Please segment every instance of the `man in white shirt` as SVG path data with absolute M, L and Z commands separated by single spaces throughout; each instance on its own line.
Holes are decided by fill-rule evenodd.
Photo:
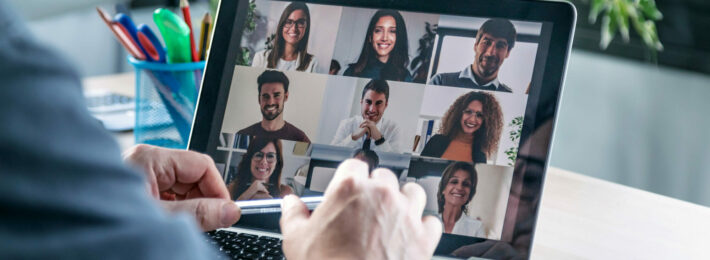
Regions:
M 388 104 L 389 92 L 389 86 L 385 80 L 372 80 L 364 87 L 361 98 L 361 114 L 341 121 L 333 139 L 330 145 L 345 146 L 356 148 L 368 149 L 376 151 L 401 153 L 404 146 L 401 143 L 400 129 L 393 121 L 382 118 Z

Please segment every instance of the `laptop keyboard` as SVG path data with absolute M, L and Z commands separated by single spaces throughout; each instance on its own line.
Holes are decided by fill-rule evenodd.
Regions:
M 234 231 L 219 230 L 215 231 L 207 232 L 207 241 L 222 252 L 224 259 L 257 259 L 262 260 L 285 259 L 281 249 L 282 244 L 281 239 L 275 237 L 261 236 L 252 234 L 232 232 Z

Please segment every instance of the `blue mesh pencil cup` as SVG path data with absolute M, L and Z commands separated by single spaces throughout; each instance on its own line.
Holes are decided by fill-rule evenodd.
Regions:
M 128 61 L 135 68 L 136 92 L 136 120 L 134 134 L 136 143 L 148 144 L 171 148 L 185 149 L 187 146 L 201 80 L 205 65 L 205 61 L 199 62 L 170 64 L 144 61 L 129 57 Z

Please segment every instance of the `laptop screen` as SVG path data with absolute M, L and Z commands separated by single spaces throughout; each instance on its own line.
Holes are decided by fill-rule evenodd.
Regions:
M 221 116 L 207 153 L 213 157 L 222 172 L 234 200 L 251 200 L 277 198 L 290 194 L 315 196 L 323 193 L 339 163 L 348 158 L 356 158 L 367 162 L 372 168 L 381 167 L 393 170 L 401 184 L 416 182 L 424 188 L 427 198 L 424 214 L 438 216 L 444 222 L 444 232 L 456 236 L 506 240 L 513 228 L 506 219 L 515 219 L 515 206 L 510 198 L 516 162 L 530 91 L 541 86 L 553 23 L 489 17 L 477 17 L 279 1 L 255 0 L 249 7 L 239 41 L 229 43 L 241 47 L 235 60 L 226 62 L 233 67 L 233 74 L 215 114 Z

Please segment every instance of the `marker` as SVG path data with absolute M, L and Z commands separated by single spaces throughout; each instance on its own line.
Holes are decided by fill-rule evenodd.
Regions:
M 196 49 L 194 38 L 194 31 L 192 27 L 189 5 L 189 4 L 188 0 L 181 0 L 180 3 L 180 9 L 182 10 L 183 16 L 185 22 L 188 26 L 190 30 L 189 36 L 190 44 L 190 48 L 192 55 L 192 61 L 194 62 L 198 62 L 199 60 L 199 56 Z

